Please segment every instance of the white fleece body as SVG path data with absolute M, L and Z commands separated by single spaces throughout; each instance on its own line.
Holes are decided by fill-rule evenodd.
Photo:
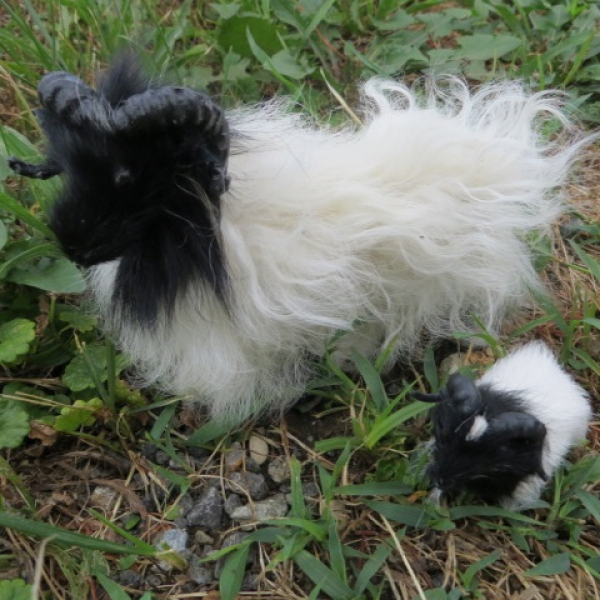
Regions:
M 112 298 L 117 261 L 90 269 L 90 286 L 108 327 L 148 383 L 158 383 L 171 393 L 189 394 L 209 407 L 214 417 L 243 417 L 262 410 L 285 408 L 299 396 L 331 340 L 342 330 L 335 357 L 339 363 L 350 361 L 354 349 L 372 358 L 391 340 L 397 340 L 395 357 L 413 352 L 423 331 L 438 336 L 474 326 L 469 316 L 475 313 L 492 331 L 510 308 L 519 307 L 539 284 L 524 237 L 535 231 L 546 230 L 562 209 L 558 191 L 583 143 L 574 141 L 556 147 L 543 140 L 538 130 L 545 116 L 563 118 L 552 93 L 529 95 L 517 84 L 506 82 L 488 86 L 471 95 L 462 83 L 454 81 L 445 93 L 433 91 L 421 102 L 412 91 L 399 84 L 373 80 L 365 85 L 365 126 L 336 132 L 313 127 L 276 104 L 229 113 L 233 138 L 229 169 L 232 188 L 222 196 L 221 235 L 230 287 L 228 310 L 201 284 L 179 299 L 173 319 L 162 318 L 154 331 L 144 330 L 116 310 Z
M 546 475 L 550 478 L 563 461 L 570 448 L 585 439 L 591 415 L 591 409 L 588 394 L 560 366 L 551 351 L 542 343 L 534 342 L 517 349 L 498 362 L 478 381 L 478 385 L 488 385 L 497 391 L 512 392 L 520 398 L 526 412 L 534 416 L 546 426 L 546 437 L 542 457 L 542 466 Z M 539 499 L 544 482 L 538 475 L 529 477 L 520 483 L 512 496 L 502 503 L 507 507 L 513 509 L 521 509 L 530 506 Z

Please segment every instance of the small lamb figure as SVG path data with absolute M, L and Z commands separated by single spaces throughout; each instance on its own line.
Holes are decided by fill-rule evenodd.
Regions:
M 476 382 L 458 373 L 451 375 L 446 388 L 435 394 L 414 394 L 418 399 L 437 403 L 433 414 L 434 428 L 433 457 L 427 471 L 435 487 L 434 495 L 462 490 L 473 492 L 487 500 L 500 501 L 504 507 L 517 510 L 527 508 L 537 501 L 545 484 L 560 465 L 570 448 L 585 438 L 591 415 L 589 396 L 560 366 L 547 346 L 539 342 L 533 342 L 515 350 L 500 360 Z

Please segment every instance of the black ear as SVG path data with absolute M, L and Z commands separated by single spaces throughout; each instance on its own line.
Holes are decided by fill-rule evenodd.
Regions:
M 493 436 L 499 440 L 528 442 L 536 445 L 541 443 L 545 439 L 546 433 L 546 428 L 544 424 L 531 414 L 518 412 L 505 412 L 490 421 L 488 429 L 485 433 L 485 437 Z
M 447 393 L 450 401 L 458 411 L 466 416 L 470 416 L 479 410 L 483 406 L 483 401 L 479 390 L 473 381 L 467 377 L 458 373 L 454 373 L 449 379 L 447 386 Z

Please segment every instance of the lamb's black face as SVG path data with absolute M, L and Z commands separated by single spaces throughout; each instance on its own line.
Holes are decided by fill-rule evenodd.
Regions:
M 435 487 L 447 494 L 462 491 L 469 491 L 487 500 L 494 500 L 511 495 L 519 483 L 528 476 L 535 475 L 545 478 L 542 465 L 542 460 L 546 430 L 543 424 L 536 420 L 532 420 L 528 431 L 524 436 L 517 432 L 496 432 L 494 420 L 487 424 L 487 429 L 476 439 L 469 439 L 469 432 L 484 429 L 486 417 L 480 416 L 468 420 L 458 429 L 452 439 L 436 436 L 433 459 L 428 474 Z M 528 421 L 531 415 L 523 415 Z
M 428 474 L 435 487 L 445 494 L 462 491 L 470 491 L 487 500 L 494 500 L 511 495 L 519 483 L 528 476 L 538 475 L 545 479 L 542 464 L 546 428 L 537 418 L 527 413 L 518 395 L 496 391 L 488 386 L 478 387 L 469 379 L 459 374 L 453 374 L 446 388 L 435 394 L 416 396 L 422 399 L 437 402 L 433 413 L 434 433 L 434 451 Z
M 48 140 L 48 162 L 43 165 L 30 165 L 16 159 L 11 163 L 17 172 L 30 177 L 44 178 L 63 173 L 65 187 L 55 202 L 50 218 L 50 224 L 67 255 L 82 266 L 89 267 L 119 258 L 114 301 L 124 306 L 128 315 L 146 325 L 154 323 L 159 312 L 169 314 L 177 297 L 193 282 L 207 283 L 222 301 L 225 297 L 226 277 L 224 259 L 219 241 L 220 197 L 228 188 L 226 166 L 229 149 L 229 128 L 222 110 L 205 95 L 188 88 L 171 86 L 153 87 L 130 54 L 119 57 L 95 91 L 73 75 L 62 72 L 49 73 L 39 84 L 38 91 L 43 109 L 37 113 Z
M 51 156 L 62 165 L 65 176 L 65 189 L 56 201 L 51 214 L 51 225 L 67 255 L 76 262 L 87 267 L 126 256 L 130 252 L 136 252 L 141 244 L 158 244 L 164 233 L 171 226 L 177 244 L 190 235 L 190 224 L 196 235 L 204 233 L 203 228 L 211 229 L 218 217 L 218 195 L 209 195 L 210 187 L 215 175 L 216 161 L 199 134 L 175 132 L 155 136 L 144 133 L 134 135 L 110 134 L 73 130 L 66 133 L 58 132 L 63 139 L 68 136 L 68 142 L 60 144 L 55 152 L 51 137 Z

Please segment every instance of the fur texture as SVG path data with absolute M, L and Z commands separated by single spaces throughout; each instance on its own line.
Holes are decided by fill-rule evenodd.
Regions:
M 506 83 L 485 87 L 471 96 L 464 85 L 455 81 L 445 95 L 434 90 L 423 104 L 412 91 L 399 84 L 372 80 L 364 88 L 365 126 L 359 130 L 332 131 L 314 128 L 275 104 L 229 113 L 231 129 L 237 136 L 230 159 L 231 188 L 220 200 L 220 240 L 230 286 L 226 305 L 199 278 L 179 295 L 172 315 L 160 314 L 153 328 L 136 325 L 135 320 L 118 302 L 119 260 L 94 266 L 90 273 L 90 284 L 106 323 L 149 383 L 159 383 L 171 392 L 188 393 L 209 406 L 214 417 L 241 417 L 270 408 L 283 409 L 300 395 L 313 370 L 313 363 L 339 331 L 346 332 L 335 354 L 337 362 L 349 361 L 353 349 L 371 357 L 396 338 L 396 356 L 413 351 L 423 331 L 438 336 L 474 326 L 467 315 L 476 313 L 492 331 L 510 308 L 519 307 L 539 284 L 524 237 L 534 231 L 545 230 L 562 210 L 557 190 L 564 182 L 579 147 L 576 143 L 556 149 L 540 138 L 539 129 L 543 116 L 562 117 L 552 94 L 527 95 L 518 84 Z
M 200 128 L 157 120 L 156 127 L 124 134 L 109 127 L 123 102 L 149 84 L 130 61 L 121 60 L 100 86 L 104 128 L 99 134 L 80 124 L 58 122 L 47 128 L 52 157 L 67 174 L 67 189 L 57 202 L 52 223 L 67 253 L 89 267 L 90 288 L 107 328 L 138 367 L 144 381 L 175 393 L 188 394 L 211 409 L 212 416 L 241 418 L 260 411 L 282 409 L 298 398 L 314 370 L 314 363 L 342 331 L 334 359 L 346 364 L 355 350 L 371 358 L 395 339 L 394 358 L 414 352 L 423 333 L 438 336 L 474 326 L 470 316 L 476 314 L 492 331 L 510 310 L 521 306 L 538 283 L 526 237 L 546 229 L 563 209 L 559 192 L 584 141 L 568 135 L 555 146 L 539 133 L 546 118 L 557 118 L 569 130 L 556 93 L 528 94 L 519 83 L 501 82 L 470 93 L 464 83 L 453 79 L 442 90 L 432 86 L 425 98 L 402 84 L 372 79 L 363 88 L 364 127 L 334 131 L 308 123 L 280 101 L 227 113 L 231 133 L 230 188 L 221 195 L 210 193 L 215 175 L 215 144 Z M 48 103 L 60 104 L 61 97 L 48 94 Z
M 539 499 L 543 487 L 563 461 L 570 448 L 585 438 L 591 414 L 589 399 L 586 393 L 560 366 L 547 346 L 537 341 L 517 349 L 496 363 L 475 385 L 461 375 L 453 375 L 446 389 L 439 394 L 419 395 L 423 399 L 437 402 L 433 415 L 434 437 L 432 457 L 428 472 L 436 489 L 432 496 L 466 490 L 493 502 L 500 501 L 506 508 L 521 509 L 529 507 Z
M 560 366 L 547 346 L 539 342 L 528 344 L 516 350 L 500 361 L 479 380 L 478 386 L 491 388 L 497 393 L 514 393 L 520 400 L 526 412 L 539 420 L 546 427 L 546 436 L 542 456 L 542 468 L 547 478 L 551 477 L 563 461 L 570 448 L 585 439 L 592 414 L 588 394 Z M 540 476 L 533 474 L 521 481 L 512 494 L 504 500 L 504 505 L 509 508 L 524 508 L 534 503 L 539 497 L 545 482 Z

